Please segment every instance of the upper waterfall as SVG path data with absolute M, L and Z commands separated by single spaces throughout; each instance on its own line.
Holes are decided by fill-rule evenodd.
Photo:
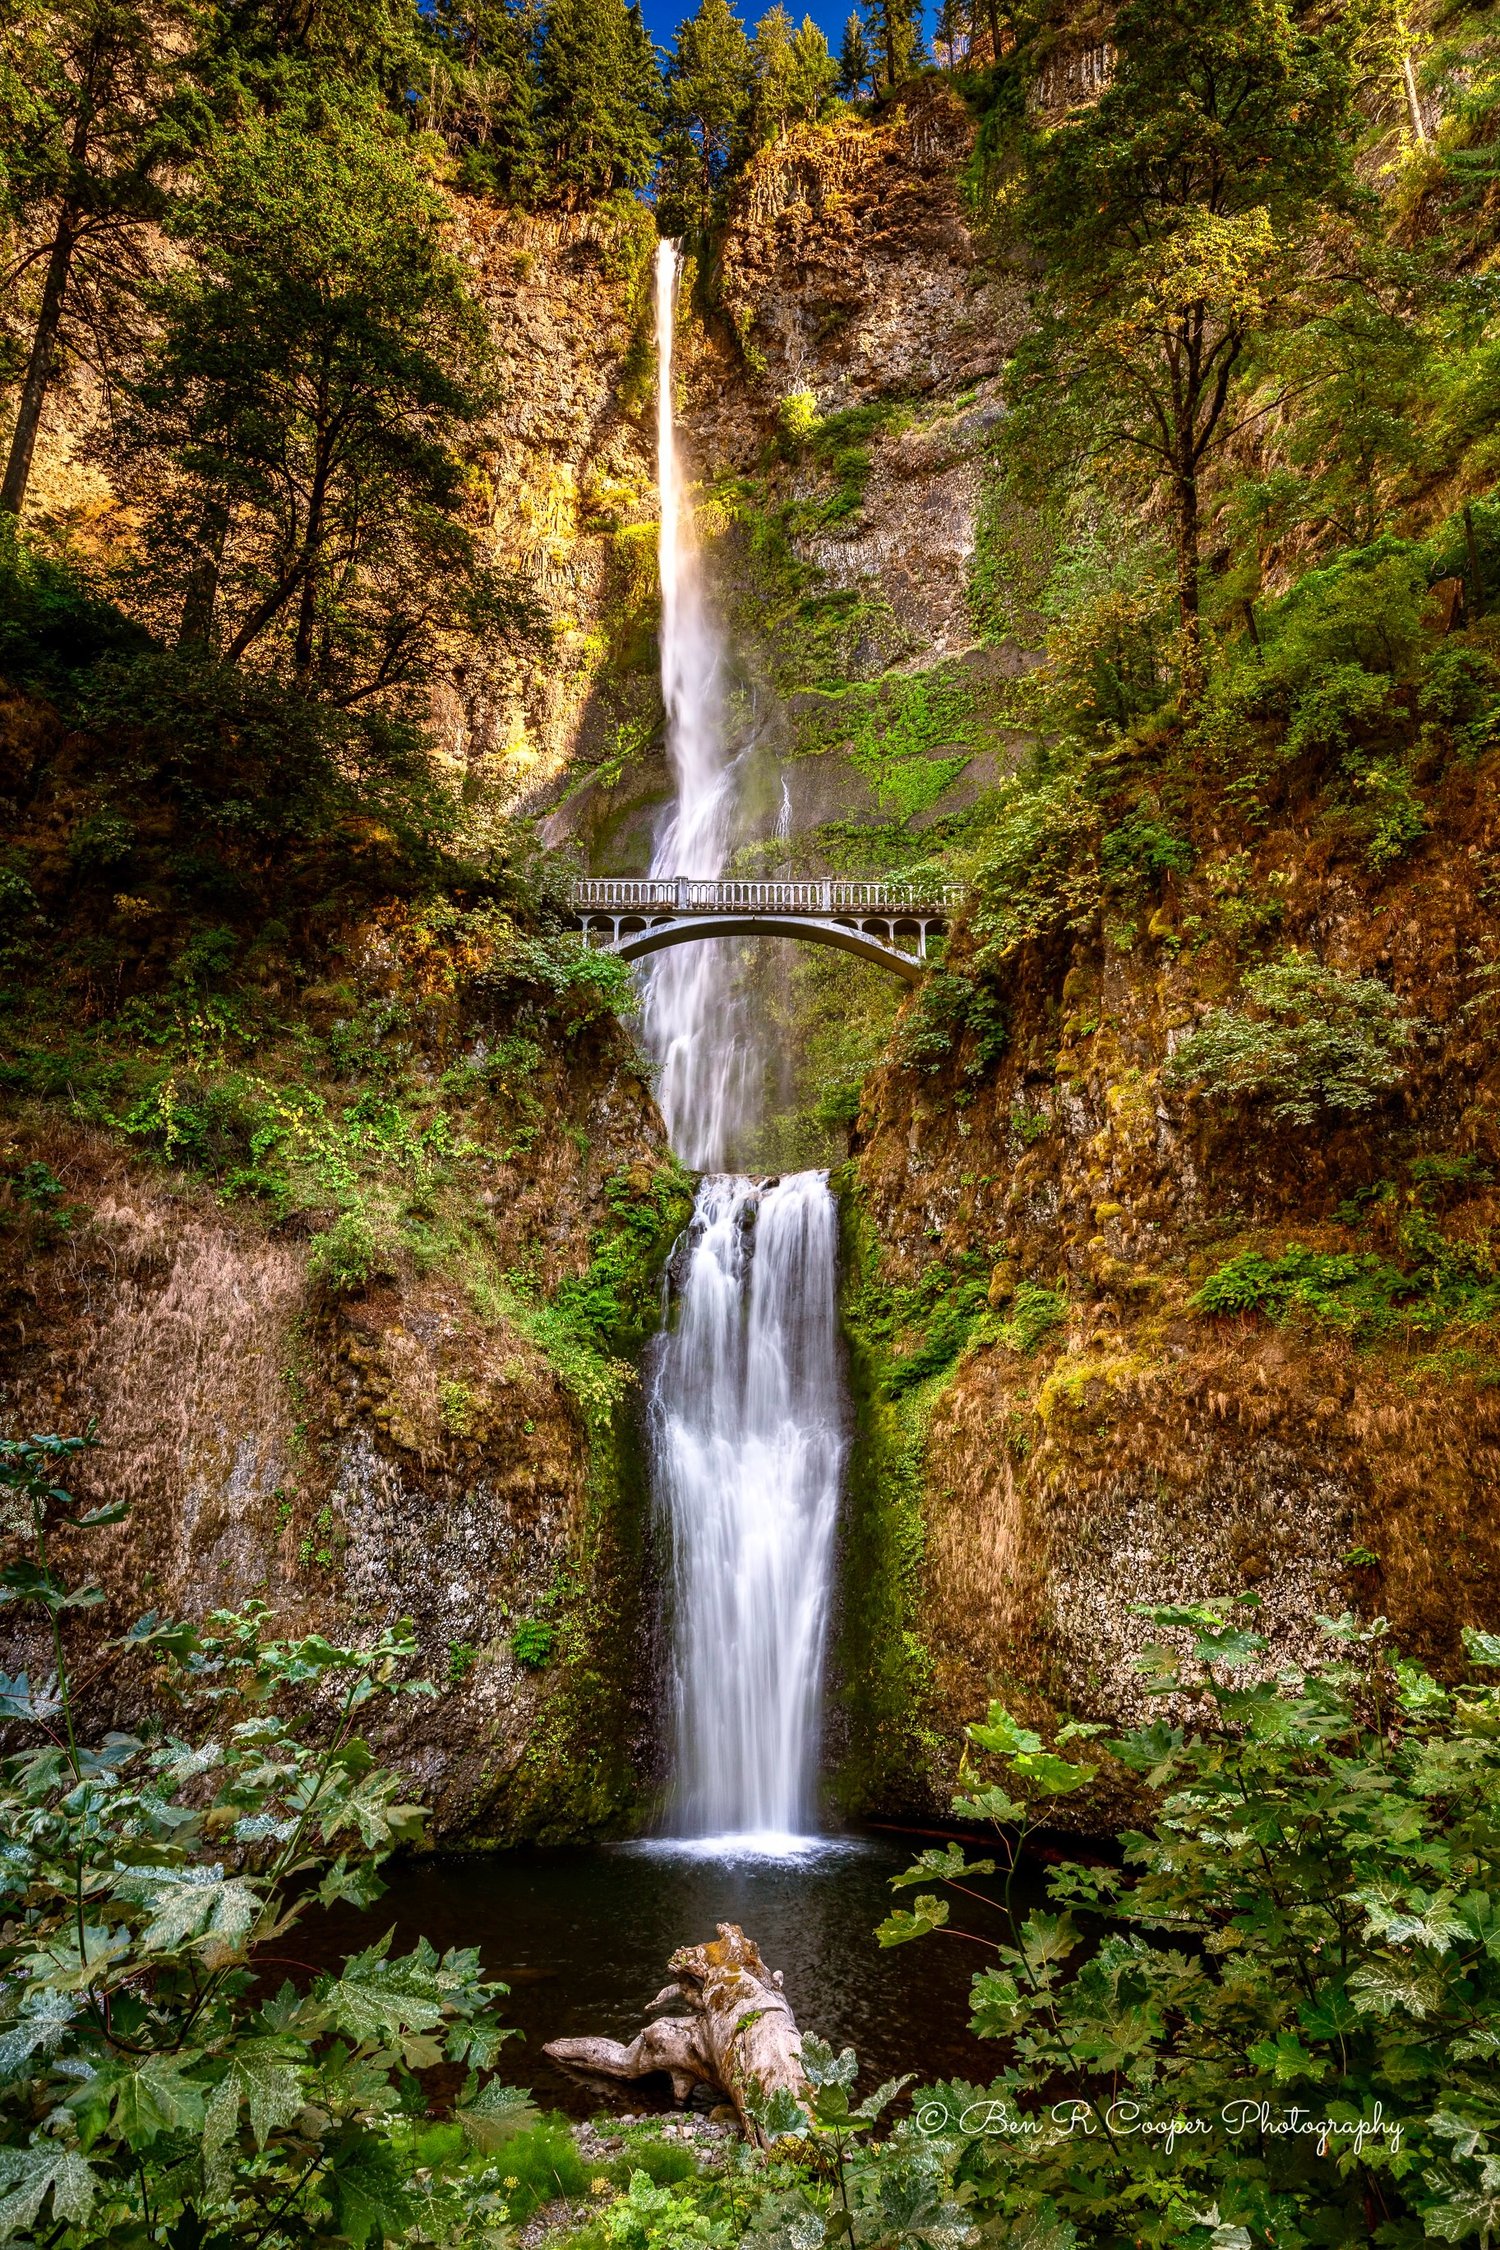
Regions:
M 665 239 L 657 245 L 655 272 L 658 373 L 657 456 L 660 516 L 659 540 L 661 680 L 675 797 L 657 832 L 651 874 L 713 878 L 723 871 L 729 852 L 735 807 L 736 771 L 725 721 L 725 656 L 723 640 L 706 594 L 675 422 L 674 347 L 682 263 L 679 245 Z M 643 982 L 642 1017 L 644 1042 L 659 1066 L 658 1099 L 672 1146 L 690 1168 L 709 1169 L 724 1165 L 747 1121 L 754 1090 L 751 1046 L 734 979 L 734 964 L 721 945 L 710 943 L 654 956 Z

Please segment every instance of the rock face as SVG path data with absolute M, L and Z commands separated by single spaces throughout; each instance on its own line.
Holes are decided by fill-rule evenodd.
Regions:
M 1457 1327 L 1428 1340 L 1395 1318 L 1360 1332 L 1334 1318 L 1209 1317 L 1189 1301 L 1208 1274 L 1244 1250 L 1275 1257 L 1288 1245 L 1368 1259 L 1410 1258 L 1414 1227 L 1482 1246 L 1494 1224 L 1496 1066 L 1468 963 L 1489 957 L 1500 932 L 1479 875 L 1500 836 L 1493 772 L 1447 780 L 1433 807 L 1433 830 L 1398 878 L 1381 885 L 1345 866 L 1309 870 L 1305 829 L 1293 811 L 1232 871 L 1247 893 L 1284 900 L 1284 935 L 1346 971 L 1384 976 L 1427 1027 L 1402 1094 L 1361 1118 L 1292 1128 L 1174 1089 L 1162 1074 L 1171 1046 L 1229 981 L 1224 957 L 1178 947 L 1175 930 L 1211 901 L 1211 880 L 1171 898 L 1128 952 L 1085 939 L 1022 947 L 1004 984 L 1010 1034 L 1000 1067 L 972 1092 L 958 1051 L 933 1072 L 885 1068 L 868 1087 L 851 1190 L 881 1246 L 886 1280 L 908 1287 L 937 1272 L 988 1274 L 987 1301 L 963 1351 L 929 1395 L 917 1499 L 923 1555 L 909 1610 L 928 1663 L 914 1692 L 949 1746 L 995 1694 L 1034 1714 L 1134 1720 L 1151 1707 L 1134 1661 L 1153 1632 L 1131 1605 L 1252 1593 L 1277 1658 L 1297 1662 L 1320 1645 L 1319 1615 L 1385 1616 L 1403 1649 L 1440 1669 L 1455 1658 L 1463 1624 L 1491 1627 L 1500 1608 L 1500 1536 L 1490 1498 L 1500 1466 L 1500 1401 L 1491 1360 Z M 1423 1159 L 1435 1156 L 1448 1188 L 1424 1187 Z M 1076 1815 L 1100 1821 L 1119 1808 L 1095 1798 Z M 952 1759 L 945 1752 L 930 1769 L 937 1799 Z M 909 1805 L 910 1773 L 886 1784 Z
M 486 1220 L 487 1252 L 333 1294 L 309 1273 L 306 1231 L 226 1208 L 185 1176 L 123 1156 L 117 1141 L 31 1116 L 14 1128 L 10 1157 L 45 1162 L 68 1196 L 65 1233 L 11 1210 L 0 1232 L 1 1415 L 7 1429 L 97 1426 L 101 1445 L 80 1464 L 77 1489 L 130 1502 L 128 1522 L 93 1538 L 85 1564 L 105 1587 L 116 1628 L 148 1608 L 183 1614 L 266 1601 L 280 1631 L 354 1635 L 379 1622 L 412 1617 L 436 1700 L 404 1706 L 397 1735 L 379 1744 L 413 1779 L 441 1838 L 456 1840 L 587 1831 L 628 1820 L 651 1787 L 655 1739 L 634 1395 L 623 1363 L 558 1364 L 527 1306 L 588 1265 L 590 1240 L 636 1183 L 649 1195 L 663 1156 L 659 1121 L 627 1044 L 618 1032 L 546 1058 L 542 1128 L 524 1152 L 489 1153 L 474 1184 Z M 529 1277 L 507 1296 L 506 1271 Z

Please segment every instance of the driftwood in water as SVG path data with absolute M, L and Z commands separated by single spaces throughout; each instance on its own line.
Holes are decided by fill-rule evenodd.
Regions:
M 632 2079 L 663 2072 L 670 2076 L 676 2098 L 686 2102 L 697 2085 L 705 2086 L 734 2107 L 746 2137 L 755 2143 L 763 2139 L 750 2113 L 750 2103 L 783 2087 L 798 2096 L 805 2090 L 800 2034 L 779 1973 L 767 1969 L 754 1942 L 736 1924 L 720 1923 L 717 1941 L 679 1949 L 668 1962 L 674 1978 L 650 2005 L 682 2002 L 686 2010 L 649 2021 L 627 2046 L 604 2037 L 564 2038 L 546 2044 L 547 2056 L 585 2072 L 618 2079 Z

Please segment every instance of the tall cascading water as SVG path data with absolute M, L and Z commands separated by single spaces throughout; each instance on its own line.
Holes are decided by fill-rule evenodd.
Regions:
M 672 1811 L 674 1831 L 690 1836 L 755 1835 L 765 1844 L 794 1837 L 816 1825 L 821 1692 L 835 1530 L 845 1449 L 836 1313 L 836 1212 L 823 1174 L 808 1172 L 763 1185 L 738 1176 L 711 1176 L 702 1183 L 687 1245 L 678 1325 L 660 1339 L 652 1389 L 652 1444 L 656 1495 L 672 1531 L 674 1612 L 673 1689 L 676 1761 Z
M 689 1231 L 673 1260 L 679 1298 L 677 1323 L 657 1338 L 650 1382 L 652 1492 L 671 1539 L 673 1596 L 671 1832 L 678 1837 L 735 1839 L 762 1850 L 785 1847 L 816 1823 L 822 1687 L 837 1513 L 846 1446 L 836 1313 L 837 1212 L 824 1175 L 812 1171 L 764 1183 L 719 1171 L 744 1134 L 757 1090 L 756 1053 L 722 941 L 671 948 L 649 960 L 643 981 L 643 1034 L 659 1065 L 658 1098 L 674 1149 L 702 1178 Z M 672 380 L 680 253 L 663 241 L 656 261 L 662 683 L 676 799 L 653 852 L 653 874 L 712 878 L 724 869 L 736 808 L 736 769 L 726 727 L 724 650 L 705 596 L 677 448 Z
M 726 730 L 724 647 L 705 593 L 677 444 L 673 391 L 673 352 L 681 259 L 677 244 L 663 239 L 657 247 L 655 277 L 658 377 L 657 452 L 660 515 L 659 544 L 661 681 L 667 720 L 667 747 L 676 785 L 674 803 L 656 838 L 650 871 L 654 876 L 718 877 L 728 855 L 735 807 L 735 765 Z M 672 949 L 653 958 L 644 983 L 642 1018 L 645 1043 L 658 1063 L 658 1100 L 674 1150 L 694 1170 L 721 1164 L 745 1126 L 754 1092 L 754 1058 L 730 957 L 715 943 Z

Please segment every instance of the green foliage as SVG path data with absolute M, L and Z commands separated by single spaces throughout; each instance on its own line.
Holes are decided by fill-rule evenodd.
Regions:
M 1384 1622 L 1324 1621 L 1329 1657 L 1275 1677 L 1252 1595 L 1232 1605 L 1188 1603 L 1142 1611 L 1158 1637 L 1139 1664 L 1163 1714 L 1100 1747 L 1152 1793 L 1151 1826 L 1124 1837 L 1124 1868 L 1064 1864 L 1048 1875 L 1049 1904 L 1022 1917 L 1009 1904 L 1020 1840 L 1091 1776 L 1071 1748 L 1106 1729 L 1063 1726 L 1052 1749 L 998 1705 L 970 1735 L 970 1779 L 956 1811 L 997 1825 L 1006 1877 L 999 1936 L 970 1931 L 994 1956 L 973 1982 L 974 2030 L 1002 2044 L 1002 2069 L 991 2089 L 939 2086 L 918 2097 L 917 2114 L 967 2193 L 968 2215 L 998 2242 L 1046 2241 L 1061 2246 L 1276 2244 L 1467 2239 L 1489 2228 L 1500 2106 L 1492 2058 L 1500 2035 L 1500 1980 L 1491 1933 L 1500 1862 L 1500 1690 L 1474 1678 L 1448 1689 L 1389 1648 Z M 936 1889 L 882 1927 L 887 1945 L 953 1927 Z M 904 1881 L 961 1884 L 972 1912 L 974 1866 L 930 1852 Z M 1500 1664 L 1500 1639 L 1466 1633 L 1470 1666 L 1482 1673 Z
M 1249 1009 L 1223 1008 L 1211 1012 L 1171 1055 L 1165 1075 L 1176 1086 L 1200 1083 L 1213 1098 L 1263 1100 L 1273 1121 L 1306 1126 L 1326 1108 L 1355 1112 L 1371 1108 L 1405 1080 L 1404 1054 L 1420 1027 L 1393 991 L 1377 979 L 1349 976 L 1294 950 L 1247 975 L 1243 985 Z
M 898 1024 L 892 1043 L 892 1055 L 904 1066 L 929 1071 L 941 1070 L 956 1049 L 963 1055 L 962 1076 L 970 1082 L 986 1077 L 1005 1051 L 1007 1034 L 1003 1012 L 993 987 L 959 971 L 935 968 L 925 977 L 910 1008 Z
M 518 1663 L 529 1669 L 542 1669 L 552 1660 L 557 1629 L 549 1619 L 526 1619 L 517 1627 L 511 1638 L 512 1653 Z
M 1011 1302 L 1010 1317 L 999 1326 L 998 1336 L 1014 1350 L 1022 1354 L 1032 1353 L 1067 1318 L 1068 1302 L 1065 1294 L 1024 1279 L 1017 1283 Z
M 780 0 L 776 0 L 758 24 L 751 50 L 755 82 L 752 110 L 752 133 L 757 147 L 773 142 L 794 126 L 815 122 L 831 108 L 838 67 L 818 26 L 806 15 L 798 28 Z
M 524 2224 L 540 2206 L 559 2197 L 577 2198 L 588 2193 L 590 2176 L 580 2157 L 567 2120 L 556 2112 L 541 2116 L 504 2140 L 503 2153 L 503 2181 L 507 2213 L 513 2224 Z
M 1043 428 L 1103 471 L 1156 483 L 1174 521 L 1178 604 L 1190 685 L 1202 683 L 1198 650 L 1199 486 L 1234 423 L 1225 413 L 1232 377 L 1253 339 L 1291 317 L 1302 275 L 1292 245 L 1317 203 L 1344 195 L 1357 80 L 1349 49 L 1357 30 L 1341 17 L 1315 26 L 1282 0 L 1129 0 L 1112 16 L 1113 71 L 1097 102 L 1078 103 L 1056 127 L 1028 135 L 1015 221 L 1041 267 L 1034 328 L 1012 363 L 1018 436 Z
M 666 64 L 662 161 L 657 183 L 658 212 L 664 232 L 700 236 L 721 212 L 728 179 L 747 152 L 755 75 L 750 46 L 742 22 L 726 0 L 700 0 L 694 12 L 678 24 L 673 50 Z
M 420 1833 L 420 1809 L 401 1800 L 399 1779 L 378 1767 L 355 1725 L 377 1697 L 431 1691 L 402 1679 L 416 1651 L 404 1621 L 364 1647 L 271 1638 L 263 1607 L 190 1625 L 151 1615 L 93 1650 L 93 1664 L 151 1679 L 156 1717 L 148 1731 L 87 1742 L 79 1730 L 72 1650 L 101 1590 L 61 1579 L 52 1556 L 58 1543 L 120 1521 L 123 1505 L 84 1510 L 58 1484 L 83 1440 L 0 1439 L 0 1500 L 18 1556 L 0 1576 L 0 1598 L 37 1619 L 55 1670 L 0 1680 L 0 1715 L 40 1739 L 0 1764 L 4 1926 L 0 1933 L 0 2070 L 7 2082 L 0 2136 L 0 2241 L 43 2233 L 56 2250 L 119 2250 L 151 2240 L 284 2250 L 334 2236 L 355 2246 L 412 2238 L 456 2244 L 484 2239 L 487 2182 L 457 2152 L 521 2099 L 487 2079 L 504 2039 L 475 1951 L 439 1955 L 424 1942 L 393 1959 L 388 1938 L 300 1987 L 274 1978 L 284 1939 L 302 1917 L 340 1901 L 364 1907 L 380 1895 L 377 1863 Z M 460 2068 L 458 2132 L 446 2164 L 418 2166 L 409 2119 L 426 2108 L 415 2073 L 445 2061 Z
M 1500 1282 L 1487 1238 L 1473 1243 L 1448 1239 L 1418 1202 L 1407 1209 L 1396 1231 L 1401 1263 L 1372 1252 L 1311 1252 L 1295 1242 L 1274 1258 L 1258 1251 L 1242 1251 L 1206 1278 L 1191 1301 L 1194 1309 L 1207 1314 L 1254 1313 L 1280 1323 L 1298 1316 L 1324 1321 L 1366 1343 L 1401 1335 L 1431 1336 L 1453 1325 L 1478 1325 L 1500 1314 Z
M 160 287 L 160 332 L 120 438 L 132 475 L 152 477 L 161 493 L 146 539 L 147 602 L 181 644 L 285 670 L 336 706 L 391 705 L 429 679 L 443 635 L 459 629 L 512 653 L 541 634 L 540 616 L 519 584 L 487 563 L 466 523 L 462 436 L 484 410 L 485 323 L 444 236 L 445 209 L 405 143 L 387 133 L 362 105 L 332 109 L 324 94 L 269 118 L 249 118 L 220 144 L 196 194 L 180 200 L 175 227 L 189 253 Z

